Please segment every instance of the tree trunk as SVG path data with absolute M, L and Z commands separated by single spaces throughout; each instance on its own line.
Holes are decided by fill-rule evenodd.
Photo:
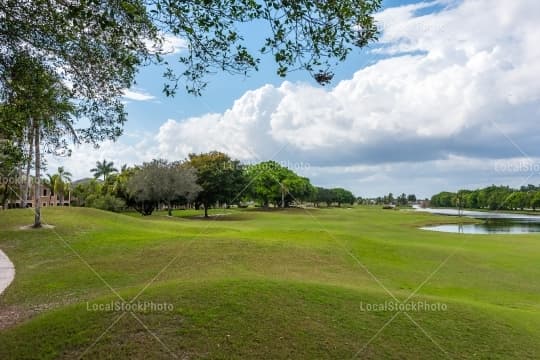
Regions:
M 204 217 L 206 218 L 210 217 L 208 215 L 208 205 L 206 202 L 204 205 L 204 213 L 205 213 Z
M 282 185 L 281 194 L 281 207 L 284 208 L 285 208 L 285 190 L 283 186 Z
M 21 197 L 21 208 L 26 208 L 29 196 L 30 190 L 30 171 L 32 160 L 34 136 L 35 129 L 34 128 L 34 120 L 30 118 L 30 123 L 31 129 L 29 132 L 29 137 L 28 141 L 29 141 L 28 159 L 26 171 L 26 182 L 24 192 Z
M 23 164 L 19 164 L 17 171 L 18 183 L 18 188 L 19 194 L 18 196 L 19 206 L 23 207 L 22 206 L 24 195 L 25 190 L 26 182 L 22 175 L 23 175 Z M 27 144 L 23 142 L 25 145 Z M 26 141 L 26 140 L 27 139 L 23 140 Z
M 4 188 L 3 194 L 2 203 L 1 205 L 2 209 L 6 209 L 8 194 L 9 196 L 9 186 L 7 183 Z
M 168 216 L 172 217 L 172 212 L 171 203 L 169 200 L 168 205 Z
M 33 228 L 39 228 L 42 226 L 41 221 L 41 206 L 40 199 L 41 195 L 40 176 L 40 138 L 38 122 L 34 120 L 34 136 L 35 164 L 35 179 L 34 202 L 34 212 L 35 216 Z

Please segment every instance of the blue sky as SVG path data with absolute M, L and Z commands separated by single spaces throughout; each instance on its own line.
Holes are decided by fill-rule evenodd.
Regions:
M 268 84 L 280 85 L 284 79 L 276 75 L 276 66 L 271 57 L 267 56 L 261 59 L 260 71 L 250 73 L 247 77 L 222 73 L 208 76 L 209 83 L 207 88 L 200 97 L 193 96 L 180 89 L 174 98 L 168 98 L 162 93 L 163 83 L 161 77 L 164 67 L 152 66 L 141 68 L 136 80 L 137 84 L 134 88 L 157 97 L 155 102 L 144 102 L 130 101 L 126 106 L 129 116 L 129 123 L 125 126 L 126 131 L 156 131 L 167 118 L 178 119 L 197 116 L 210 112 L 222 112 L 231 107 L 234 101 L 247 91 Z M 348 59 L 335 68 L 334 84 L 342 80 L 351 78 L 356 71 L 377 60 L 380 56 L 370 53 L 365 49 L 359 49 L 354 51 Z M 307 72 L 296 71 L 289 74 L 285 80 L 305 82 L 318 86 Z M 412 0 L 386 0 L 383 4 L 384 8 L 399 6 L 417 2 Z M 248 47 L 255 49 L 260 47 L 262 36 L 255 36 L 246 37 Z M 177 55 L 170 55 L 166 58 L 173 65 L 176 61 Z M 255 33 L 265 30 L 261 27 L 250 28 L 250 33 Z M 435 10 L 439 7 L 435 6 L 428 10 Z
M 105 142 L 98 151 L 89 146 L 78 147 L 71 158 L 50 158 L 49 169 L 63 164 L 78 177 L 87 176 L 95 161 L 105 158 L 119 164 L 134 164 L 160 157 L 175 160 L 184 159 L 188 153 L 221 150 L 247 163 L 271 159 L 283 162 L 321 186 L 343 186 L 362 196 L 375 196 L 386 193 L 415 193 L 424 198 L 440 191 L 503 184 L 518 187 L 527 183 L 540 184 L 540 138 L 536 131 L 540 112 L 540 3 L 534 0 L 506 1 L 480 0 L 432 0 L 423 2 L 388 0 L 376 17 L 382 34 L 378 43 L 354 53 L 335 69 L 336 76 L 331 86 L 319 87 L 306 72 L 296 72 L 283 79 L 275 75 L 275 66 L 270 58 L 264 58 L 259 70 L 246 77 L 221 74 L 210 76 L 208 87 L 200 98 L 180 92 L 173 99 L 162 96 L 162 68 L 153 67 L 141 68 L 136 84 L 125 99 L 129 118 L 124 135 L 115 143 Z M 248 46 L 259 48 L 259 27 L 249 27 Z M 177 53 L 167 57 L 172 63 Z

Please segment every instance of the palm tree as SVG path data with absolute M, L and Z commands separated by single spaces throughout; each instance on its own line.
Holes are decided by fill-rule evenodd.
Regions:
M 50 206 L 52 197 L 53 196 L 55 195 L 56 181 L 57 183 L 58 176 L 57 174 L 51 175 L 52 174 L 47 174 L 47 178 L 43 179 L 43 185 L 47 186 L 49 189 L 49 202 L 48 206 Z
M 57 174 L 62 181 L 66 181 L 70 182 L 72 177 L 72 174 L 68 171 L 65 170 L 63 166 L 62 166 L 58 168 L 58 170 Z
M 10 104 L 18 111 L 22 111 L 26 118 L 24 123 L 28 132 L 27 140 L 29 152 L 33 156 L 28 156 L 28 167 L 27 174 L 29 174 L 29 168 L 33 159 L 35 172 L 34 193 L 34 223 L 33 227 L 37 228 L 41 227 L 41 143 L 45 142 L 62 148 L 64 144 L 63 138 L 67 137 L 73 139 L 73 143 L 79 143 L 77 133 L 73 126 L 73 118 L 76 114 L 76 108 L 72 100 L 72 92 L 62 81 L 53 69 L 25 55 L 20 55 L 10 67 Z M 25 191 L 30 188 L 27 176 L 27 183 Z
M 64 183 L 63 194 L 68 194 L 68 201 L 70 207 L 71 201 L 71 196 L 72 186 L 71 182 L 66 182 Z M 63 203 L 64 197 L 63 199 L 62 197 L 62 205 Z
M 102 176 L 105 182 L 107 178 L 110 174 L 118 171 L 114 166 L 114 162 L 107 162 L 105 159 L 101 162 L 97 161 L 96 163 L 96 167 L 90 170 L 90 171 L 94 173 L 94 176 L 96 179 Z
M 64 169 L 64 167 L 59 167 L 56 174 L 47 174 L 47 178 L 43 180 L 43 184 L 47 186 L 50 190 L 49 195 L 49 204 L 53 196 L 58 195 L 59 204 L 63 205 L 64 198 L 64 194 L 69 191 L 71 182 L 72 174 Z
M 69 185 L 71 181 L 72 174 L 64 169 L 64 167 L 59 167 L 57 174 L 53 175 L 56 176 L 56 180 L 54 184 L 54 190 L 56 194 L 58 194 L 59 198 L 59 202 L 61 206 L 63 206 L 64 200 L 64 195 L 66 191 L 66 189 L 69 189 Z

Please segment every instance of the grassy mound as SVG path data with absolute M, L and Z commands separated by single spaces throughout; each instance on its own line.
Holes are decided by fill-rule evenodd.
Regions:
M 225 280 L 199 283 L 172 283 L 150 288 L 139 301 L 173 305 L 165 311 L 149 309 L 133 313 L 118 311 L 97 311 L 96 304 L 106 305 L 117 299 L 111 297 L 89 303 L 74 305 L 42 315 L 27 323 L 3 333 L 0 339 L 0 357 L 5 358 L 30 358 L 37 353 L 44 358 L 77 358 L 83 355 L 88 358 L 171 358 L 171 352 L 181 358 L 283 358 L 351 358 L 355 353 L 361 358 L 394 358 L 427 359 L 444 357 L 438 345 L 453 358 L 474 356 L 480 358 L 532 358 L 540 348 L 534 338 L 525 336 L 524 329 L 498 318 L 496 313 L 457 303 L 448 304 L 447 310 L 439 312 L 411 312 L 410 315 L 417 325 L 404 314 L 399 314 L 369 346 L 365 346 L 376 333 L 394 316 L 394 312 L 366 312 L 366 304 L 384 303 L 389 298 L 379 293 L 365 293 L 336 287 L 285 282 L 253 280 L 235 281 Z M 100 336 L 99 343 L 92 345 Z

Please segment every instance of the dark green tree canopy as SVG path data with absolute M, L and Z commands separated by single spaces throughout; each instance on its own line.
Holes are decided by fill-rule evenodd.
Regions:
M 245 178 L 243 172 L 243 167 L 238 160 L 234 160 L 224 153 L 213 151 L 212 152 L 200 154 L 190 154 L 187 164 L 196 170 L 198 184 L 202 189 L 199 194 L 197 199 L 205 208 L 205 217 L 208 216 L 207 212 L 208 208 L 218 202 L 229 204 L 240 201 L 240 197 L 245 186 Z
M 65 79 L 71 81 L 76 93 L 88 99 L 103 99 L 117 96 L 122 89 L 130 86 L 137 66 L 150 57 L 144 39 L 156 39 L 157 35 L 155 27 L 147 16 L 147 10 L 141 1 L 133 0 L 111 1 L 87 0 L 74 1 L 54 0 L 37 0 L 29 1 L 5 0 L 0 3 L 0 41 L 2 48 L 0 55 L 0 70 L 5 69 L 17 53 L 24 52 L 26 55 L 58 68 Z
M 276 204 L 280 203 L 284 207 L 289 206 L 292 202 L 306 200 L 312 197 L 313 193 L 316 191 L 307 178 L 299 176 L 293 171 L 285 167 L 274 161 L 267 161 L 246 167 L 245 172 L 250 184 L 249 190 L 249 194 L 260 202 L 263 206 L 267 206 L 271 202 Z
M 58 154 L 64 154 L 69 153 L 69 140 L 79 142 L 78 133 L 75 128 L 75 120 L 77 116 L 77 106 L 72 100 L 70 91 L 61 80 L 59 76 L 49 67 L 44 65 L 39 61 L 23 54 L 18 54 L 11 65 L 2 75 L 8 81 L 9 86 L 0 89 L 0 100 L 3 104 L 0 108 L 0 129 L 11 142 L 16 142 L 21 149 L 29 137 L 30 128 L 34 126 L 38 129 L 46 152 Z
M 70 85 L 70 98 L 76 99 L 79 115 L 88 118 L 90 125 L 84 129 L 80 129 L 79 134 L 82 140 L 96 142 L 109 138 L 115 138 L 121 134 L 121 127 L 125 120 L 125 114 L 120 98 L 124 89 L 130 87 L 133 83 L 137 68 L 151 57 L 145 39 L 157 40 L 157 31 L 147 16 L 147 10 L 140 1 L 99 1 L 95 0 L 65 1 L 36 0 L 30 1 L 6 0 L 0 3 L 0 77 L 0 89 L 9 88 L 10 84 L 8 75 L 21 56 L 33 60 L 50 69 L 66 84 Z M 31 69 L 26 69 L 27 73 L 32 74 Z
M 330 206 L 335 203 L 339 206 L 342 204 L 354 204 L 356 198 L 353 193 L 348 190 L 341 188 L 326 189 L 326 188 L 320 187 L 316 188 L 315 203 L 326 203 L 327 206 Z
M 431 206 L 436 207 L 458 207 L 474 209 L 483 208 L 493 210 L 514 210 L 518 209 L 522 210 L 528 208 L 536 209 L 539 205 L 538 199 L 540 199 L 540 188 L 533 185 L 524 186 L 519 189 L 514 189 L 507 186 L 497 186 L 493 185 L 482 189 L 472 190 L 459 190 L 457 193 L 444 191 L 432 196 L 431 201 Z
M 331 67 L 346 58 L 354 47 L 364 47 L 378 35 L 373 15 L 381 6 L 381 0 L 295 0 L 104 0 L 35 0 L 31 1 L 5 0 L 0 3 L 0 72 L 7 67 L 16 52 L 22 51 L 58 68 L 63 76 L 72 83 L 77 96 L 88 101 L 88 111 L 95 103 L 105 103 L 111 110 L 118 106 L 114 101 L 124 88 L 129 88 L 133 83 L 138 66 L 146 63 L 163 61 L 160 52 L 151 51 L 163 41 L 165 33 L 179 36 L 187 41 L 188 49 L 179 59 L 185 69 L 178 75 L 169 68 L 164 75 L 171 81 L 165 88 L 166 94 L 174 94 L 180 79 L 186 80 L 188 90 L 197 94 L 205 85 L 205 76 L 218 70 L 244 74 L 258 67 L 260 53 L 271 53 L 277 65 L 277 73 L 283 77 L 290 71 L 301 69 L 311 72 L 319 83 L 324 84 L 332 79 Z M 244 39 L 252 26 L 262 30 L 260 48 L 249 50 Z

